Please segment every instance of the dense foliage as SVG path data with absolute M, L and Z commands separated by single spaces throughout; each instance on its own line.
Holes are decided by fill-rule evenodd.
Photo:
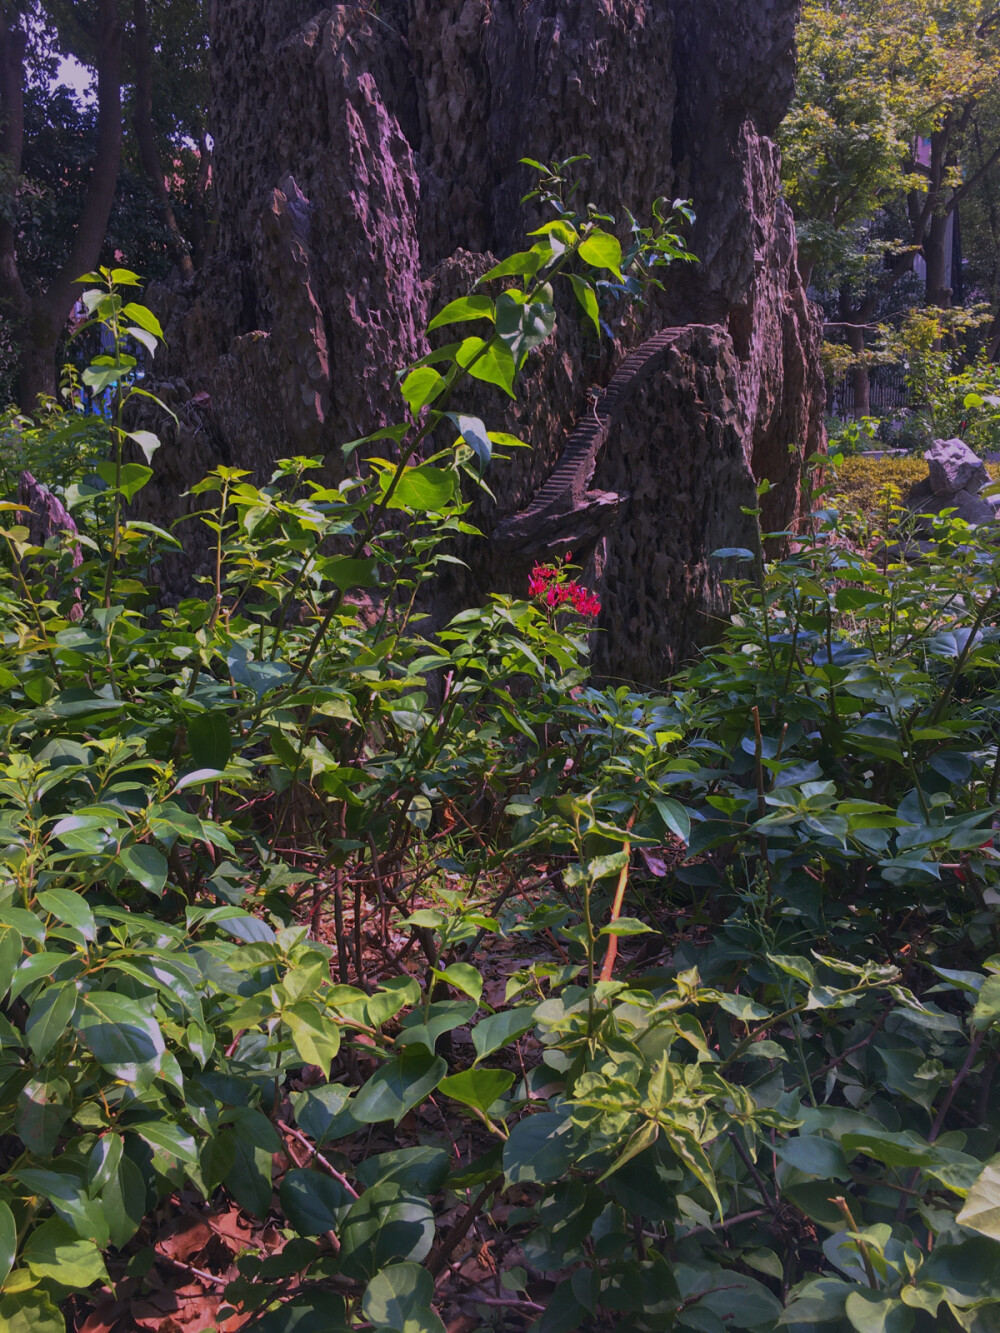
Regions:
M 105 271 L 83 300 L 116 345 L 86 372 L 91 389 L 115 391 L 118 411 L 103 436 L 58 413 L 43 426 L 7 419 L 7 445 L 60 496 L 79 527 L 33 537 L 13 496 L 5 507 L 0 711 L 7 741 L 1 769 L 0 1253 L 2 1326 L 37 1333 L 141 1319 L 145 1299 L 179 1290 L 203 1312 L 202 1328 L 442 1330 L 442 1313 L 465 1310 L 468 1328 L 606 1329 L 992 1329 L 1000 1307 L 995 1026 L 1000 1015 L 1000 948 L 992 823 L 998 798 L 997 551 L 945 520 L 921 568 L 892 565 L 875 529 L 848 543 L 832 509 L 786 561 L 765 565 L 760 549 L 718 552 L 735 573 L 736 613 L 721 646 L 654 696 L 587 682 L 589 596 L 566 563 L 536 569 L 525 600 L 498 597 L 424 633 L 423 602 L 494 453 L 519 444 L 452 405 L 469 375 L 514 393 L 519 368 L 554 329 L 553 283 L 567 280 L 593 325 L 609 285 L 640 294 L 660 264 L 686 255 L 662 200 L 625 254 L 594 210 L 572 213 L 559 169 L 542 176 L 556 218 L 488 276 L 513 284 L 496 299 L 476 292 L 449 304 L 430 327 L 477 327 L 400 374 L 405 419 L 348 451 L 391 441 L 399 451 L 334 489 L 315 479 L 320 459 L 287 459 L 265 486 L 222 466 L 194 486 L 212 549 L 201 595 L 158 609 L 149 576 L 180 538 L 128 515 L 158 441 L 129 427 L 134 338 L 155 350 L 161 331 L 124 270 Z M 216 1239 L 179 1257 L 170 1240 L 194 1220 Z M 462 1265 L 482 1248 L 491 1256 L 477 1280 Z M 221 1245 L 221 1220 L 256 1219 Z

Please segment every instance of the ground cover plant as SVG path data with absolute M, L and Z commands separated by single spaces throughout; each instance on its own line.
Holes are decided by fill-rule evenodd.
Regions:
M 558 165 L 540 177 L 555 218 L 491 274 L 511 287 L 453 301 L 430 326 L 476 328 L 400 374 L 401 422 L 348 449 L 396 448 L 339 488 L 317 481 L 320 459 L 287 459 L 265 485 L 223 466 L 195 485 L 215 553 L 203 593 L 164 610 L 149 598 L 150 566 L 184 537 L 128 517 L 158 442 L 130 425 L 132 338 L 154 350 L 161 331 L 124 270 L 96 274 L 84 300 L 116 345 L 86 371 L 90 388 L 118 395 L 105 450 L 62 455 L 51 433 L 20 438 L 79 526 L 34 543 L 13 495 L 4 509 L 0 896 L 0 1326 L 28 1333 L 139 1327 L 284 1330 L 665 1329 L 994 1330 L 1000 1320 L 1000 1132 L 996 1085 L 1000 975 L 994 830 L 1000 784 L 997 663 L 1000 550 L 944 517 L 920 566 L 891 563 L 904 515 L 886 499 L 864 531 L 818 490 L 814 522 L 785 558 L 767 564 L 758 549 L 719 551 L 734 577 L 735 612 L 719 647 L 653 695 L 589 680 L 586 661 L 595 599 L 569 562 L 539 563 L 522 600 L 496 596 L 433 634 L 420 633 L 420 599 L 468 518 L 463 489 L 485 485 L 494 454 L 519 445 L 456 405 L 469 375 L 513 394 L 522 364 L 554 330 L 553 284 L 567 281 L 594 327 L 613 291 L 634 295 L 684 248 L 663 200 L 624 252 L 593 208 L 576 212 Z

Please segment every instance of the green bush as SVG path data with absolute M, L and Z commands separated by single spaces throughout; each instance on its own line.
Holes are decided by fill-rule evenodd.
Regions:
M 55 1333 L 117 1296 L 125 1309 L 172 1259 L 159 1237 L 182 1217 L 241 1211 L 258 1222 L 238 1254 L 179 1267 L 209 1291 L 213 1319 L 271 1333 L 360 1327 L 440 1333 L 447 1302 L 472 1310 L 482 1325 L 558 1330 L 993 1329 L 1000 1309 L 996 1079 L 1000 976 L 994 819 L 998 792 L 998 555 L 961 524 L 944 522 L 919 569 L 857 555 L 830 513 L 791 558 L 765 566 L 761 549 L 717 552 L 734 574 L 735 614 L 720 646 L 654 694 L 587 682 L 588 594 L 569 591 L 567 568 L 538 572 L 528 600 L 497 597 L 424 637 L 413 620 L 455 533 L 468 531 L 462 487 L 480 486 L 493 451 L 516 443 L 451 405 L 469 375 L 513 392 L 521 365 L 554 328 L 553 282 L 566 277 L 595 327 L 607 284 L 641 286 L 655 263 L 684 254 L 662 206 L 625 254 L 594 210 L 572 214 L 556 167 L 542 181 L 558 215 L 528 250 L 499 266 L 513 286 L 495 301 L 476 294 L 453 301 L 432 325 L 475 323 L 479 329 L 401 374 L 405 419 L 382 433 L 399 451 L 333 489 L 314 479 L 322 459 L 287 459 L 264 486 L 222 467 L 194 487 L 216 556 L 203 596 L 158 610 L 148 594 L 148 567 L 177 539 L 128 514 L 151 469 L 128 459 L 129 336 L 161 337 L 154 315 L 123 296 L 134 276 L 117 270 L 84 297 L 119 349 L 86 372 L 95 390 L 120 385 L 108 456 L 62 491 L 81 528 L 36 547 L 7 505 L 2 576 L 0 851 L 0 1328 Z M 480 1222 L 503 1273 L 473 1286 L 449 1271 Z M 148 460 L 157 439 L 131 433 Z

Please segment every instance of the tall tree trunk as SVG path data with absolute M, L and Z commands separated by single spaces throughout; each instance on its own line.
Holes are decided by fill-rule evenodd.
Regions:
M 869 364 L 865 358 L 865 343 L 864 330 L 855 326 L 848 326 L 847 331 L 848 343 L 856 359 L 851 371 L 851 377 L 854 393 L 854 414 L 857 420 L 871 415 L 870 378 Z
M 623 218 L 626 207 L 643 215 L 658 195 L 693 197 L 698 218 L 690 241 L 702 262 L 666 274 L 666 292 L 627 317 L 610 301 L 605 315 L 616 337 L 587 338 L 570 303 L 559 312 L 558 343 L 534 355 L 522 399 L 505 407 L 484 385 L 471 390 L 466 408 L 534 444 L 490 475 L 498 505 L 483 505 L 475 520 L 491 534 L 506 520 L 527 531 L 533 497 L 559 462 L 567 435 L 631 348 L 664 327 L 683 326 L 612 430 L 592 481 L 610 491 L 631 474 L 643 481 L 601 509 L 603 528 L 581 517 L 574 553 L 608 581 L 600 664 L 610 672 L 656 680 L 713 630 L 725 603 L 724 571 L 709 556 L 717 546 L 746 545 L 744 506 L 758 476 L 773 480 L 764 522 L 775 531 L 796 519 L 802 454 L 822 448 L 824 395 L 818 356 L 820 332 L 798 272 L 793 221 L 780 193 L 778 154 L 770 140 L 793 94 L 796 0 L 734 5 L 733 0 L 384 0 L 375 16 L 366 5 L 338 4 L 326 9 L 287 0 L 215 0 L 211 111 L 219 230 L 215 256 L 189 293 L 163 292 L 161 305 L 174 311 L 156 372 L 188 384 L 194 396 L 178 436 L 156 455 L 156 477 L 140 502 L 167 514 L 200 471 L 223 459 L 266 475 L 278 455 L 324 453 L 331 480 L 343 474 L 340 443 L 398 419 L 396 369 L 424 352 L 426 320 L 441 303 L 467 290 L 494 258 L 520 248 L 537 215 L 519 201 L 533 178 L 517 161 L 526 154 L 544 161 L 586 152 L 584 195 Z M 448 588 L 441 615 L 490 589 L 521 590 L 532 558 L 527 540 L 513 553 L 497 539 L 462 551 L 474 568 Z M 552 538 L 539 528 L 530 538 L 540 552 Z M 163 577 L 181 579 L 181 570 L 165 563 Z
M 926 282 L 925 297 L 927 305 L 943 308 L 950 308 L 953 294 L 951 284 L 953 247 L 951 243 L 950 216 L 944 213 L 935 213 L 930 220 L 923 243 L 923 251 L 926 267 Z
M 57 380 L 55 360 L 57 346 L 79 292 L 75 281 L 98 264 L 116 188 L 121 153 L 122 135 L 121 97 L 122 33 L 117 0 L 99 0 L 92 37 L 97 55 L 97 143 L 94 163 L 81 211 L 72 237 L 68 259 L 43 292 L 28 294 L 18 267 L 15 194 L 6 201 L 8 218 L 0 228 L 0 301 L 14 321 L 21 348 L 19 366 L 19 399 L 23 411 L 33 412 L 39 394 L 54 394 Z M 0 114 L 4 121 L 0 150 L 20 170 L 24 137 L 23 101 L 25 34 L 18 24 L 0 20 Z
M 182 276 L 187 280 L 193 278 L 195 269 L 189 246 L 178 223 L 158 150 L 152 116 L 153 105 L 152 51 L 147 0 L 133 0 L 134 36 L 133 56 L 135 71 L 135 88 L 133 124 L 143 168 L 158 204 L 168 235 L 170 245 Z

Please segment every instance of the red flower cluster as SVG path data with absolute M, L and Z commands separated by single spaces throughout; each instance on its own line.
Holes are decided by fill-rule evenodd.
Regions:
M 565 607 L 570 607 L 583 617 L 596 617 L 602 608 L 599 599 L 575 581 L 566 579 L 566 570 L 558 565 L 545 565 L 536 562 L 529 580 L 529 595 L 541 601 L 549 608 L 555 610 Z M 571 557 L 567 553 L 566 562 Z

